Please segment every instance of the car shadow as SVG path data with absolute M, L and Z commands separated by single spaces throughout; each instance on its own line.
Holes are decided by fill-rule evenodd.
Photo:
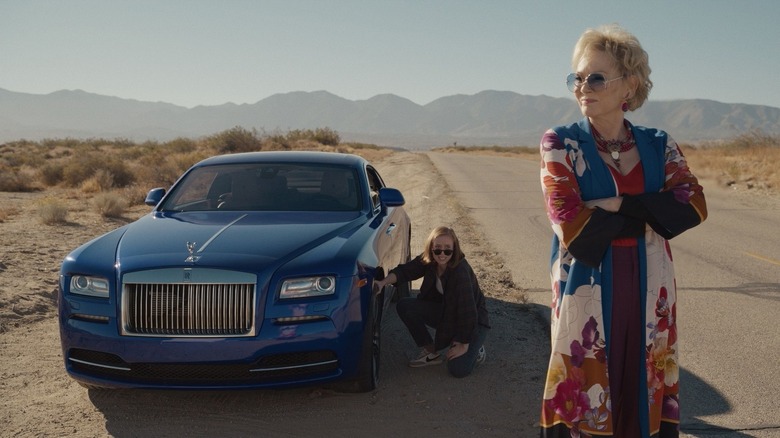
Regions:
M 379 386 L 375 391 L 354 394 L 338 392 L 325 385 L 277 390 L 183 391 L 163 390 L 88 390 L 89 401 L 103 415 L 107 434 L 117 437 L 153 436 L 262 436 L 266 437 L 349 436 L 419 436 L 422 429 L 435 436 L 469 435 L 474 436 L 532 436 L 538 433 L 538 415 L 547 360 L 543 345 L 549 338 L 544 326 L 529 306 L 489 298 L 487 303 L 492 327 L 485 344 L 488 354 L 487 360 L 465 379 L 456 379 L 448 375 L 445 367 L 408 368 L 408 362 L 419 350 L 395 311 L 395 305 L 389 305 L 383 317 L 380 378 Z M 458 400 L 467 396 L 468 404 Z

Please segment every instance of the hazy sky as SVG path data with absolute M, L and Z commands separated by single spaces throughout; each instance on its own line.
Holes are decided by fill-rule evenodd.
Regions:
M 570 71 L 571 49 L 585 28 L 616 22 L 636 34 L 649 54 L 654 86 L 650 100 L 697 98 L 780 107 L 780 0 L 573 1 L 533 0 L 498 1 L 250 0 L 66 1 L 0 0 L 0 88 L 17 92 L 44 94 L 66 89 L 139 100 L 168 102 L 188 107 L 228 103 L 254 103 L 276 93 L 324 90 L 353 101 L 389 92 L 421 104 L 452 94 L 474 94 L 484 90 L 506 90 L 528 95 L 569 96 L 563 80 Z

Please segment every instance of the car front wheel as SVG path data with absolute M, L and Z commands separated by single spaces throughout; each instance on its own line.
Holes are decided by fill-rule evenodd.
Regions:
M 369 323 L 365 331 L 363 338 L 361 358 L 359 368 L 359 375 L 356 384 L 358 392 L 367 392 L 376 389 L 379 382 L 380 356 L 381 350 L 381 326 L 382 308 L 380 304 L 382 301 L 381 297 L 373 297 L 372 302 Z
M 394 296 L 392 297 L 392 301 L 395 302 L 402 298 L 406 298 L 411 296 L 411 282 L 396 282 L 396 290 Z M 410 242 L 407 242 L 406 249 L 405 260 L 405 264 L 411 260 L 410 247 Z M 411 237 L 411 231 L 407 234 Z

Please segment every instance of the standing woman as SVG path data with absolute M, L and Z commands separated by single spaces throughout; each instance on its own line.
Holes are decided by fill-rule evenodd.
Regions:
M 586 30 L 574 48 L 572 63 L 575 72 L 567 77 L 567 85 L 574 94 L 584 117 L 577 123 L 548 130 L 541 139 L 541 182 L 548 215 L 554 232 L 550 267 L 552 284 L 551 351 L 540 424 L 542 437 L 606 436 L 621 437 L 678 437 L 679 422 L 676 311 L 677 292 L 668 240 L 701 223 L 708 216 L 703 192 L 676 142 L 663 131 L 632 125 L 623 115 L 642 106 L 652 86 L 648 56 L 635 36 L 615 25 Z
M 486 356 L 483 344 L 490 326 L 484 296 L 479 286 L 475 273 L 466 260 L 455 232 L 449 227 L 440 226 L 432 230 L 425 244 L 423 253 L 414 259 L 391 270 L 384 280 L 375 280 L 375 286 L 380 290 L 387 284 L 423 279 L 419 294 L 415 297 L 402 298 L 397 304 L 397 313 L 408 329 L 417 346 L 421 348 L 419 356 L 409 362 L 410 367 L 419 367 L 442 364 L 443 360 L 441 351 L 446 349 L 447 366 L 449 373 L 455 377 L 464 377 L 470 374 L 476 365 L 483 362 Z M 428 327 L 435 329 L 435 337 L 431 336 Z

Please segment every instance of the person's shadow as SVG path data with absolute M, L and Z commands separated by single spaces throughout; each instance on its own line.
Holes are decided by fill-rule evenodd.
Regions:
M 701 419 L 701 417 L 727 413 L 732 409 L 727 399 L 716 389 L 686 369 L 680 367 L 680 382 L 681 394 L 680 407 L 681 421 L 680 428 L 681 432 L 693 435 L 697 437 L 716 436 L 725 436 L 739 438 L 744 437 L 748 438 L 752 436 L 733 429 L 711 424 Z

